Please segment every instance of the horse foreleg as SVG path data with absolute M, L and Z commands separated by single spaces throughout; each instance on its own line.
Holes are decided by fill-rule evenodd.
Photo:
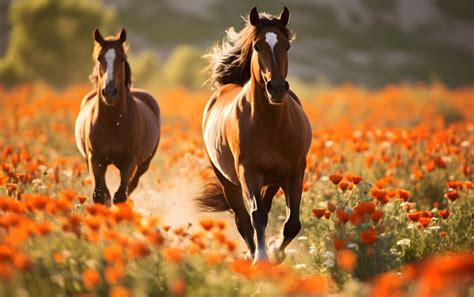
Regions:
M 114 195 L 114 199 L 113 200 L 114 204 L 119 203 L 125 202 L 127 197 L 127 188 L 129 184 L 130 179 L 132 176 L 137 167 L 134 161 L 134 160 L 123 161 L 119 166 L 120 174 L 120 183 L 119 187 L 117 191 Z
M 250 203 L 251 217 L 252 224 L 255 230 L 257 239 L 257 248 L 256 253 L 254 259 L 254 265 L 261 261 L 265 261 L 269 259 L 266 252 L 265 235 L 265 231 L 268 221 L 268 212 L 264 206 L 261 198 L 262 180 L 261 176 L 252 173 L 247 171 L 244 171 L 242 180 L 241 178 L 242 189 L 245 195 Z
M 280 264 L 285 258 L 285 249 L 288 245 L 298 234 L 301 228 L 301 223 L 299 218 L 299 214 L 302 192 L 303 178 L 304 170 L 302 173 L 291 177 L 284 189 L 288 216 L 284 224 L 283 231 L 283 237 L 269 244 L 269 250 L 273 261 Z
M 255 250 L 256 250 L 254 238 L 254 229 L 249 215 L 246 209 L 241 187 L 234 184 L 221 174 L 221 172 L 212 164 L 213 169 L 216 175 L 222 186 L 225 198 L 234 213 L 234 217 L 237 228 L 240 234 L 246 243 L 252 258 L 255 256 Z
M 105 173 L 107 168 L 107 164 L 102 163 L 94 157 L 91 157 L 88 167 L 92 170 L 92 174 L 94 179 L 94 184 L 93 201 L 96 203 L 106 204 L 110 202 L 110 194 L 107 188 L 105 180 Z

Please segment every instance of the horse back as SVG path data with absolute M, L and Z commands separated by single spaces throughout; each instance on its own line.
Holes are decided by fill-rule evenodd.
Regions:
M 141 89 L 132 88 L 131 92 L 133 97 L 139 100 L 147 105 L 152 111 L 156 116 L 159 121 L 160 118 L 160 109 L 158 104 L 154 98 L 147 92 Z

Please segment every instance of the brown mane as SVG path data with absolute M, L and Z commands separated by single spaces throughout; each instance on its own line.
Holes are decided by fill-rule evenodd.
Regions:
M 251 25 L 248 16 L 243 18 L 245 26 L 240 32 L 236 32 L 232 26 L 226 31 L 226 35 L 222 43 L 214 46 L 211 53 L 206 54 L 204 57 L 210 61 L 207 69 L 210 73 L 210 77 L 207 82 L 210 84 L 211 88 L 216 89 L 223 85 L 231 83 L 243 86 L 250 78 L 250 66 L 253 42 L 258 32 L 264 27 L 273 26 L 277 28 L 286 35 L 290 42 L 294 39 L 292 32 L 280 23 L 277 17 L 264 13 L 259 13 L 260 18 L 257 27 Z
M 93 84 L 94 88 L 97 88 L 98 79 L 100 74 L 99 71 L 100 64 L 97 59 L 103 47 L 97 42 L 95 42 L 92 57 L 95 64 L 91 73 L 89 77 L 90 82 Z M 113 46 L 119 49 L 124 52 L 123 53 L 125 57 L 125 82 L 127 89 L 131 89 L 130 88 L 132 84 L 131 69 L 130 65 L 127 59 L 128 45 L 126 42 L 123 46 Z M 116 38 L 112 36 L 109 36 L 104 39 L 112 42 L 116 41 Z

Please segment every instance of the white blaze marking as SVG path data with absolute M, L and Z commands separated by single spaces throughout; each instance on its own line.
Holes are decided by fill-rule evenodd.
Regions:
M 274 53 L 273 51 L 274 47 L 278 41 L 277 34 L 273 32 L 267 32 L 265 35 L 265 40 L 269 45 L 271 49 L 272 55 L 275 61 Z
M 116 55 L 115 50 L 112 48 L 106 52 L 105 57 L 107 65 L 106 75 L 106 79 L 105 84 L 106 84 L 113 80 L 113 70 L 114 62 Z

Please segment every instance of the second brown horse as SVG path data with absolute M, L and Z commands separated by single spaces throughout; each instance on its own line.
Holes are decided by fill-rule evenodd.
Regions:
M 148 168 L 152 158 L 156 152 L 160 138 L 160 111 L 157 103 L 151 95 L 144 91 L 137 89 L 131 89 L 131 72 L 126 55 L 126 31 L 123 29 L 118 36 L 103 37 L 96 28 L 93 35 L 95 41 L 94 58 L 96 62 L 91 78 L 96 88 L 84 97 L 79 114 L 76 120 L 75 133 L 77 146 L 87 163 L 95 184 L 93 199 L 96 203 L 110 204 L 110 195 L 105 182 L 105 173 L 109 165 L 114 164 L 120 171 L 120 185 L 113 199 L 114 203 L 124 202 L 127 196 L 136 188 L 140 177 Z
M 292 34 L 286 27 L 289 20 L 289 12 L 286 7 L 279 17 L 261 14 L 254 8 L 247 19 L 245 28 L 237 33 L 232 28 L 227 31 L 227 39 L 222 46 L 216 47 L 210 55 L 211 82 L 217 89 L 209 101 L 204 112 L 203 125 L 204 142 L 214 171 L 220 183 L 218 191 L 208 190 L 199 200 L 200 206 L 208 210 L 222 211 L 228 209 L 233 209 L 238 230 L 246 242 L 255 263 L 268 259 L 266 250 L 265 233 L 273 197 L 281 187 L 284 192 L 287 206 L 287 219 L 284 225 L 282 236 L 270 244 L 271 256 L 275 262 L 281 262 L 284 258 L 284 250 L 299 232 L 301 228 L 299 213 L 306 159 L 312 137 L 310 124 L 297 97 L 290 89 L 286 79 L 288 67 L 288 50 L 292 41 Z M 250 216 L 246 207 L 246 201 L 250 212 Z M 257 245 L 254 240 L 255 232 Z

